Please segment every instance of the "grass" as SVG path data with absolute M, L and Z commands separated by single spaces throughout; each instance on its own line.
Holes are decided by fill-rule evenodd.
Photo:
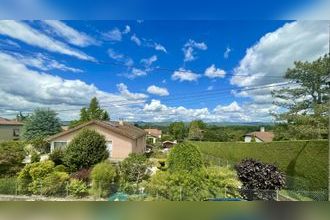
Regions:
M 328 140 L 315 140 L 311 141 L 282 141 L 267 143 L 249 143 L 227 142 L 191 142 L 196 145 L 197 145 L 204 156 L 208 155 L 230 163 L 236 163 L 246 158 L 253 158 L 267 163 L 271 163 L 276 165 L 288 176 L 287 181 L 287 186 L 289 189 L 310 191 L 320 191 L 327 190 L 328 184 Z
M 16 193 L 16 186 L 17 188 L 16 181 L 16 177 L 9 177 L 5 178 L 0 178 L 0 194 L 11 195 L 15 195 Z

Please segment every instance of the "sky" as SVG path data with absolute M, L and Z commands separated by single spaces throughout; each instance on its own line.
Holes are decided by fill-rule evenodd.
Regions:
M 55 110 L 62 120 L 70 120 L 78 118 L 80 108 L 87 105 L 92 97 L 98 97 L 102 107 L 108 110 L 113 120 L 123 119 L 129 121 L 174 121 L 179 120 L 188 121 L 198 119 L 211 122 L 269 122 L 273 120 L 269 113 L 280 110 L 272 102 L 270 91 L 286 83 L 283 77 L 287 68 L 292 67 L 295 60 L 312 61 L 328 52 L 329 30 L 329 21 L 307 21 L 277 20 L 259 21 L 253 20 L 179 21 L 169 20 L 165 21 L 137 20 L 80 21 L 40 20 L 28 21 L 0 20 L 0 116 L 10 118 L 16 115 L 18 111 L 29 114 L 36 107 L 48 107 Z

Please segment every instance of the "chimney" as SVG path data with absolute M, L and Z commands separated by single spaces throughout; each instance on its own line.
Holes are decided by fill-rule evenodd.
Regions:
M 265 127 L 260 127 L 260 132 L 265 132 Z
M 123 126 L 124 124 L 124 122 L 122 118 L 120 118 L 119 121 L 119 125 Z

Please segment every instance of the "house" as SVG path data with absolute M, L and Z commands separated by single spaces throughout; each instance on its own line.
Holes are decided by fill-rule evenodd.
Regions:
M 51 145 L 51 152 L 55 149 L 61 149 L 65 148 L 70 141 L 84 128 L 91 129 L 96 131 L 104 136 L 106 140 L 106 144 L 109 152 L 109 159 L 115 161 L 119 161 L 126 158 L 130 153 L 144 153 L 146 149 L 146 133 L 144 130 L 122 121 L 117 122 L 109 121 L 102 121 L 92 120 L 92 121 L 85 123 L 71 129 L 64 131 L 52 136 L 47 139 Z
M 253 141 L 258 142 L 271 142 L 273 140 L 274 136 L 273 132 L 266 132 L 264 127 L 262 127 L 261 126 L 260 131 L 248 133 L 244 136 L 244 142 L 249 142 Z
M 176 139 L 175 141 L 164 141 L 162 144 L 162 145 L 164 149 L 169 149 L 173 147 L 173 146 L 177 144 L 177 143 Z
M 19 140 L 21 135 L 20 134 L 22 129 L 23 123 L 16 120 L 12 120 L 0 117 L 0 142 L 4 141 Z
M 162 131 L 158 129 L 154 128 L 149 128 L 151 129 L 144 129 L 147 133 L 147 140 L 150 140 L 153 144 L 157 142 L 157 139 L 160 139 L 162 136 Z

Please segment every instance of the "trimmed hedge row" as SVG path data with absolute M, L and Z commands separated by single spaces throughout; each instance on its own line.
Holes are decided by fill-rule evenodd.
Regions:
M 328 186 L 328 140 L 313 140 L 309 141 L 281 141 L 266 143 L 249 143 L 227 142 L 190 142 L 199 147 L 200 150 L 203 155 L 209 155 L 235 163 L 236 163 L 246 158 L 253 158 L 268 163 L 274 164 L 280 168 L 280 170 L 286 173 L 288 177 L 287 184 L 288 188 L 296 190 L 316 191 L 327 190 Z

